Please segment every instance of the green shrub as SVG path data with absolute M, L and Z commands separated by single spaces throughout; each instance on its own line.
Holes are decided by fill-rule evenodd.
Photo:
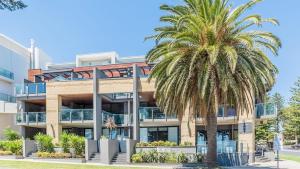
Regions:
M 1 156 L 6 155 L 12 155 L 14 154 L 10 151 L 0 151 L 0 154 Z
M 41 152 L 52 152 L 54 151 L 53 138 L 51 136 L 40 133 L 38 133 L 38 134 L 34 136 L 34 138 L 37 143 L 38 151 Z
M 71 136 L 70 134 L 70 146 L 72 149 L 73 147 L 75 151 L 75 155 L 78 156 L 83 156 L 85 148 L 85 138 L 83 137 L 72 134 Z
M 138 147 L 160 147 L 158 146 L 172 147 L 177 146 L 177 143 L 168 141 L 153 141 L 155 142 L 151 142 L 145 143 L 147 142 L 141 142 L 137 143 L 136 147 L 137 146 Z
M 195 162 L 200 163 L 202 163 L 204 159 L 204 156 L 202 154 L 198 153 L 196 154 L 194 154 L 194 156 Z
M 9 151 L 16 155 L 22 155 L 22 147 L 23 143 L 22 140 L 17 140 L 13 141 L 7 141 L 5 145 L 5 147 L 4 145 L 6 151 Z
M 4 128 L 4 136 L 6 139 L 6 140 L 10 141 L 19 140 L 20 138 L 20 137 L 19 133 L 15 131 L 10 128 L 6 128 L 5 130 Z
M 7 143 L 7 141 L 0 141 L 0 151 L 5 151 L 5 146 Z
M 143 162 L 142 155 L 138 153 L 139 154 L 133 154 L 131 158 L 131 161 L 134 163 L 142 163 Z
M 192 146 L 192 143 L 190 142 L 184 141 L 186 142 L 181 143 L 180 146 L 183 147 L 188 146 Z
M 188 162 L 188 158 L 187 158 L 186 154 L 185 154 L 181 152 L 181 153 L 178 154 L 177 159 L 177 163 L 187 163 Z
M 177 163 L 177 157 L 176 153 L 168 153 L 167 158 L 166 156 L 166 161 L 164 162 L 168 163 L 172 163 L 170 164 Z
M 203 162 L 203 156 L 200 154 L 194 154 L 186 155 L 185 153 L 179 152 L 181 153 L 169 152 L 158 152 L 155 150 L 152 150 L 148 151 L 143 151 L 132 155 L 131 159 L 133 163 L 173 163 L 171 164 L 180 163 L 187 163 L 192 162 L 192 163 L 196 162 L 199 163 Z
M 60 144 L 62 148 L 64 153 L 69 153 L 70 143 L 70 139 L 71 135 L 65 132 L 61 135 L 60 140 L 61 138 L 60 143 Z
M 37 152 L 36 155 L 37 157 L 42 158 L 51 158 L 58 159 L 67 158 L 71 158 L 71 154 L 69 153 L 61 153 L 55 152 L 57 153 L 52 152 L 54 153 L 46 152 Z

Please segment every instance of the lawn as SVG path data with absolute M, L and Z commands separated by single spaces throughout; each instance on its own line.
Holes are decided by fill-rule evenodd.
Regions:
M 120 167 L 114 166 L 116 167 L 106 166 L 100 166 L 84 164 L 66 164 L 52 163 L 36 162 L 20 161 L 16 161 L 0 160 L 0 169 L 3 167 L 3 168 L 8 169 L 146 169 L 142 167 Z
M 292 155 L 281 154 L 280 157 L 281 159 L 295 161 L 300 163 L 300 156 Z

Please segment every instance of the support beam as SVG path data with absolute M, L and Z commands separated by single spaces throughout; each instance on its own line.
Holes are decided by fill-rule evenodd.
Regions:
M 244 107 L 239 110 L 238 111 L 239 115 L 238 124 L 238 152 L 241 153 L 245 153 L 249 154 L 249 161 L 247 162 L 251 163 L 255 162 L 255 114 L 254 107 L 255 105 L 254 100 L 253 98 L 249 98 L 248 106 L 251 107 L 251 110 L 248 110 Z
M 94 131 L 94 140 L 98 140 L 101 138 L 102 134 L 102 99 L 100 94 L 99 87 L 99 80 L 100 78 L 104 78 L 104 73 L 96 68 L 94 68 L 93 73 L 93 109 Z
M 140 137 L 139 116 L 139 96 L 138 92 L 139 74 L 139 69 L 135 63 L 133 66 L 133 139 L 139 141 Z

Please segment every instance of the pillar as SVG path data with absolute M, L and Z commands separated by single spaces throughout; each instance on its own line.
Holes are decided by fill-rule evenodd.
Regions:
M 139 116 L 139 98 L 138 89 L 139 73 L 139 69 L 135 63 L 133 66 L 133 139 L 139 141 L 140 137 Z
M 47 135 L 48 135 L 54 138 L 54 142 L 57 143 L 59 142 L 59 138 L 62 133 L 62 126 L 59 121 L 60 113 L 60 108 L 62 104 L 62 100 L 61 96 L 54 94 L 55 95 L 47 94 L 46 99 L 47 104 L 46 105 L 46 111 L 47 115 L 46 124 L 46 129 Z
M 248 103 L 247 103 L 251 110 L 247 109 L 245 106 L 241 108 L 238 111 L 239 115 L 238 124 L 238 152 L 241 153 L 247 153 L 249 156 L 249 163 L 253 163 L 255 160 L 255 110 L 254 105 L 255 107 L 254 99 L 252 98 L 247 100 Z
M 98 140 L 101 138 L 102 134 L 102 100 L 99 89 L 99 79 L 105 76 L 104 73 L 96 68 L 94 68 L 93 73 L 94 71 L 93 78 L 93 118 L 94 124 L 93 122 L 94 132 L 94 140 Z

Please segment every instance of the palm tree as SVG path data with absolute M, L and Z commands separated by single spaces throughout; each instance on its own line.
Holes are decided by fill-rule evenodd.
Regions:
M 109 117 L 106 122 L 105 125 L 105 127 L 109 129 L 109 136 L 110 138 L 108 139 L 112 139 L 112 130 L 116 128 L 117 126 L 115 123 L 114 119 L 111 117 Z
M 14 11 L 20 9 L 26 8 L 28 6 L 25 4 L 20 0 L 0 0 L 0 10 L 7 9 L 10 11 Z
M 272 33 L 260 30 L 250 30 L 255 26 L 259 26 L 267 22 L 278 26 L 278 21 L 274 19 L 265 19 L 256 14 L 245 16 L 245 12 L 256 4 L 262 0 L 252 0 L 233 9 L 227 0 L 184 0 L 183 4 L 174 6 L 166 5 L 162 5 L 160 9 L 169 13 L 159 19 L 164 25 L 155 29 L 156 34 L 146 39 L 154 39 L 156 44 L 147 54 L 147 61 L 151 63 L 156 63 L 150 74 L 149 80 L 155 78 L 155 85 L 156 89 L 155 94 L 158 106 L 167 114 L 173 114 L 174 112 L 181 118 L 185 110 L 189 110 L 192 117 L 198 115 L 206 118 L 207 134 L 208 140 L 207 165 L 211 167 L 215 166 L 217 157 L 216 146 L 217 119 L 216 114 L 217 110 L 220 105 L 227 105 L 234 106 L 239 111 L 243 109 L 250 111 L 253 107 L 253 98 L 263 98 L 264 94 L 275 84 L 275 76 L 278 72 L 277 68 L 273 65 L 267 55 L 270 50 L 274 55 L 278 55 L 278 50 L 281 46 L 280 40 Z

